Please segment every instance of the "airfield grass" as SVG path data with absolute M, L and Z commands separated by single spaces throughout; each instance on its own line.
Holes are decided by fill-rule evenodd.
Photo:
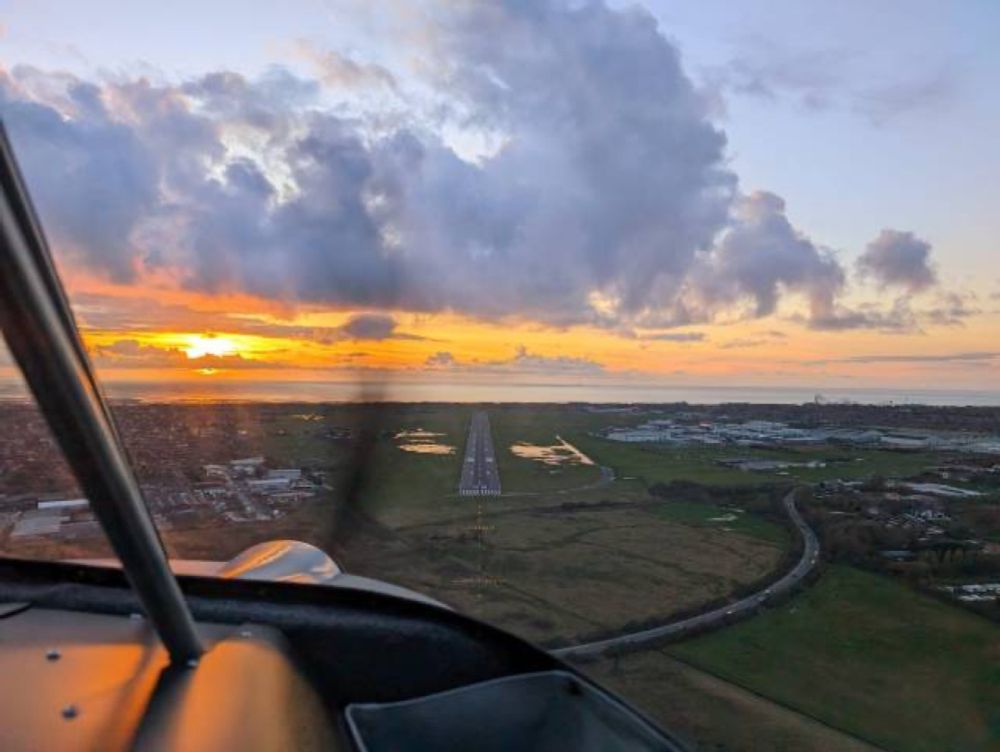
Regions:
M 367 460 L 369 470 L 358 498 L 366 514 L 394 528 L 459 515 L 469 506 L 469 499 L 457 495 L 469 423 L 476 406 L 431 405 L 351 406 L 330 405 L 301 414 L 288 413 L 269 420 L 262 437 L 265 455 L 275 464 L 310 467 L 328 472 L 333 486 L 344 479 L 355 459 L 350 441 L 331 441 L 326 434 L 334 428 L 375 431 L 376 437 Z M 513 455 L 509 447 L 516 442 L 551 446 L 565 421 L 582 428 L 593 424 L 577 411 L 562 407 L 487 406 L 504 493 L 541 496 L 550 492 L 583 489 L 600 481 L 599 467 L 566 462 L 555 466 Z M 441 455 L 401 451 L 396 432 L 419 429 L 442 434 L 433 441 L 455 448 L 451 454 Z
M 915 474 L 933 462 L 933 456 L 926 453 L 818 446 L 797 448 L 760 449 L 735 447 L 676 446 L 655 444 L 632 444 L 613 441 L 587 434 L 573 434 L 569 440 L 597 461 L 614 469 L 618 477 L 637 477 L 649 485 L 681 480 L 710 485 L 741 485 L 780 481 L 810 483 L 834 479 L 861 479 L 875 475 L 890 477 L 905 477 Z M 748 472 L 719 465 L 718 460 L 744 458 L 787 462 L 826 461 L 828 466 L 821 468 L 788 468 L 783 476 L 776 472 Z
M 479 519 L 427 525 L 408 533 L 408 539 L 425 550 L 439 563 L 449 562 L 470 575 L 438 582 L 434 592 L 442 599 L 460 606 L 465 611 L 540 642 L 564 641 L 623 626 L 630 622 L 668 618 L 671 614 L 728 594 L 737 586 L 764 576 L 776 566 L 783 552 L 780 545 L 733 530 L 681 523 L 658 516 L 647 503 L 603 503 L 589 507 L 541 506 L 484 515 Z
M 327 433 L 337 427 L 373 429 L 377 432 L 361 497 L 365 512 L 392 528 L 460 515 L 468 500 L 456 496 L 469 421 L 474 410 L 485 409 L 490 416 L 500 475 L 505 495 L 544 497 L 556 492 L 572 497 L 577 491 L 601 485 L 600 464 L 612 468 L 619 481 L 631 479 L 644 486 L 681 480 L 716 486 L 731 486 L 781 482 L 813 482 L 835 478 L 854 479 L 872 476 L 907 477 L 933 463 L 933 457 L 925 453 L 841 448 L 830 446 L 767 449 L 629 444 L 610 441 L 594 435 L 598 429 L 613 424 L 636 422 L 638 416 L 598 415 L 570 406 L 496 405 L 394 405 L 386 407 L 330 405 L 307 411 L 274 415 L 263 427 L 262 445 L 271 462 L 324 470 L 335 482 L 349 472 L 353 458 L 350 442 L 331 440 Z M 559 435 L 594 460 L 595 466 L 566 462 L 555 466 L 514 455 L 509 447 L 518 442 L 550 447 L 556 442 Z M 441 434 L 436 440 L 455 449 L 448 455 L 419 454 L 401 451 L 395 433 L 419 428 Z M 826 461 L 825 468 L 790 468 L 784 472 L 746 472 L 718 465 L 718 460 L 744 457 L 792 462 Z M 752 518 L 747 516 L 740 526 L 752 526 Z M 607 493 L 617 493 L 618 482 Z
M 536 460 L 517 456 L 510 449 L 514 443 L 524 443 L 541 446 L 551 446 L 558 443 L 557 435 L 569 440 L 563 430 L 589 426 L 591 421 L 577 410 L 557 407 L 540 408 L 516 406 L 489 411 L 501 480 L 505 492 L 532 493 L 570 489 L 596 483 L 601 478 L 597 465 L 587 465 L 576 462 L 564 462 L 558 465 L 548 465 Z
M 931 752 L 944 749 L 983 752 L 1000 748 L 1000 633 L 995 624 L 955 607 L 919 594 L 891 579 L 840 566 L 831 567 L 814 587 L 792 601 L 757 618 L 669 648 L 670 653 L 712 673 L 881 746 L 902 752 Z

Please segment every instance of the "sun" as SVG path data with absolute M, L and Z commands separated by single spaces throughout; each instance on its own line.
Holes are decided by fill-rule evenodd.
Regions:
M 222 357 L 236 354 L 239 350 L 237 344 L 231 339 L 225 336 L 207 335 L 189 335 L 187 339 L 186 345 L 181 348 L 190 360 L 210 356 Z

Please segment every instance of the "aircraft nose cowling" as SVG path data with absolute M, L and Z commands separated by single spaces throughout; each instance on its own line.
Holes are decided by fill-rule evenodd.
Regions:
M 229 561 L 218 571 L 217 576 L 230 579 L 296 582 L 315 584 L 328 584 L 341 573 L 341 569 L 326 553 L 312 545 L 295 540 L 276 540 L 257 544 L 247 549 Z

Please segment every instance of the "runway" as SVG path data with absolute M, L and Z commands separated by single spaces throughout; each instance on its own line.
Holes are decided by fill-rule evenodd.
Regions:
M 498 496 L 502 493 L 494 446 L 487 412 L 479 411 L 471 418 L 459 486 L 459 494 L 465 496 Z

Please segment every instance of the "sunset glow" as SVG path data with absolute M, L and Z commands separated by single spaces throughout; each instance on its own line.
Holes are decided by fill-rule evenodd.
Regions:
M 824 43 L 810 24 L 785 31 L 803 43 L 802 55 L 733 42 L 713 13 L 659 4 L 628 10 L 552 2 L 545 23 L 518 7 L 431 3 L 417 34 L 404 34 L 391 22 L 373 39 L 361 14 L 343 8 L 335 31 L 328 18 L 274 17 L 274 44 L 250 48 L 236 36 L 194 62 L 164 36 L 144 76 L 115 78 L 103 71 L 128 69 L 139 50 L 105 50 L 98 37 L 82 41 L 92 65 L 34 45 L 14 17 L 7 24 L 1 80 L 6 120 L 92 356 L 109 382 L 204 378 L 222 381 L 397 379 L 518 383 L 794 386 L 815 389 L 886 387 L 993 390 L 1000 353 L 991 347 L 1000 319 L 1000 274 L 996 266 L 995 186 L 975 176 L 1000 172 L 992 146 L 975 149 L 965 126 L 1000 108 L 987 62 L 938 81 L 945 64 L 912 65 L 911 47 L 952 59 L 949 39 L 898 38 L 869 61 L 846 56 L 838 77 L 824 77 L 814 69 Z M 862 23 L 848 32 L 861 49 L 871 40 Z
M 238 352 L 237 346 L 230 337 L 221 336 L 189 335 L 189 345 L 183 348 L 188 358 L 195 359 L 210 355 L 218 357 L 232 355 Z

